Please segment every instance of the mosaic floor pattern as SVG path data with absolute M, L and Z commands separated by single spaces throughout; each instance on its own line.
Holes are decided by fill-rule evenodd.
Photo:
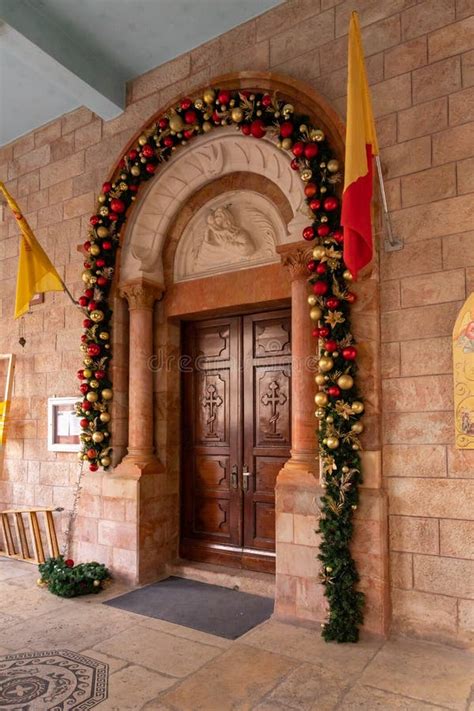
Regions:
M 5 711 L 87 711 L 107 698 L 108 684 L 108 665 L 86 656 L 67 650 L 58 650 L 13 654 L 0 657 L 0 710 Z

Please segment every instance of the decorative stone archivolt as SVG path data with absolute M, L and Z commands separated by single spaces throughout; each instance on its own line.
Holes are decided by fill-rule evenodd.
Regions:
M 179 242 L 174 263 L 174 282 L 250 267 L 277 261 L 276 246 L 284 241 L 287 233 L 286 226 L 274 204 L 261 195 L 250 191 L 228 191 L 205 204 L 189 222 Z
M 275 244 L 300 240 L 302 231 L 307 224 L 308 218 L 302 183 L 298 174 L 289 168 L 290 158 L 286 152 L 279 150 L 270 139 L 256 141 L 237 133 L 231 128 L 222 128 L 214 134 L 201 136 L 194 139 L 192 145 L 179 151 L 169 163 L 161 168 L 157 177 L 149 185 L 127 228 L 123 249 L 121 278 L 122 282 L 142 278 L 163 284 L 162 250 L 169 226 L 179 209 L 183 207 L 190 196 L 206 184 L 224 175 L 236 172 L 246 172 L 262 175 L 276 184 L 285 193 L 293 212 L 293 218 L 287 226 L 275 222 L 275 215 L 271 218 L 275 236 Z M 176 271 L 180 278 L 196 277 L 182 261 Z M 242 228 L 248 230 L 252 240 L 260 239 L 253 230 L 237 222 Z M 237 217 L 230 208 L 234 222 L 243 217 Z M 262 210 L 260 205 L 256 209 Z

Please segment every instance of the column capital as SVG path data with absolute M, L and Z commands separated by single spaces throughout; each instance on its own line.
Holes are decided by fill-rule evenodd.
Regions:
M 153 282 L 142 279 L 137 279 L 120 285 L 119 290 L 120 296 L 127 299 L 130 311 L 138 309 L 143 310 L 153 310 L 154 302 L 164 293 L 164 286 Z
M 296 242 L 292 243 L 288 243 L 277 246 L 276 250 L 280 254 L 282 266 L 287 269 L 291 281 L 296 279 L 307 278 L 309 275 L 307 265 L 312 256 L 312 251 L 313 247 L 306 242 Z

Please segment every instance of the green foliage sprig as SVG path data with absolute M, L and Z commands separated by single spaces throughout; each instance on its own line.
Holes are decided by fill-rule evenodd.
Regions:
M 74 565 L 74 561 L 66 559 L 62 556 L 55 558 L 49 558 L 43 563 L 38 566 L 41 577 L 38 581 L 38 585 L 47 587 L 50 592 L 58 596 L 67 598 L 99 592 L 103 589 L 105 582 L 111 578 L 109 571 L 104 565 L 96 562 L 85 563 Z

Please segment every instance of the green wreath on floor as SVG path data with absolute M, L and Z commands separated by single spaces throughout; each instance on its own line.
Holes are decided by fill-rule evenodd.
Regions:
M 172 158 L 174 152 L 194 138 L 222 126 L 233 126 L 252 140 L 272 138 L 282 150 L 292 153 L 290 166 L 302 179 L 307 203 L 309 224 L 303 231 L 303 238 L 314 245 L 313 256 L 308 263 L 310 294 L 308 298 L 314 337 L 320 351 L 319 370 L 315 380 L 320 389 L 315 396 L 319 433 L 323 495 L 319 528 L 322 538 L 319 557 L 322 565 L 321 577 L 329 604 L 328 618 L 323 627 L 323 638 L 340 642 L 357 641 L 364 597 L 356 588 L 359 578 L 350 551 L 353 512 L 358 502 L 357 486 L 361 480 L 359 436 L 363 429 L 360 419 L 364 409 L 355 385 L 357 351 L 350 328 L 350 307 L 357 297 L 350 289 L 352 278 L 343 261 L 343 231 L 340 225 L 339 185 L 341 178 L 339 162 L 333 155 L 323 130 L 312 125 L 309 117 L 298 114 L 292 105 L 269 93 L 209 88 L 198 99 L 185 98 L 146 128 L 119 163 L 113 179 L 103 184 L 96 211 L 90 218 L 89 236 L 83 247 L 87 255 L 82 276 L 86 288 L 79 301 L 84 311 L 84 330 L 81 347 L 84 357 L 83 366 L 78 372 L 83 399 L 75 407 L 81 420 L 82 460 L 88 462 L 91 472 L 110 465 L 110 403 L 113 393 L 109 374 L 111 311 L 108 299 L 114 271 L 116 252 L 129 207 L 136 199 L 141 184 L 152 178 L 161 165 Z
M 68 598 L 100 592 L 104 587 L 105 583 L 112 578 L 108 570 L 103 564 L 95 562 L 86 563 L 75 565 L 73 559 L 65 559 L 62 555 L 55 558 L 49 558 L 39 566 L 40 577 L 37 582 L 39 587 L 47 587 L 50 592 L 58 596 Z

